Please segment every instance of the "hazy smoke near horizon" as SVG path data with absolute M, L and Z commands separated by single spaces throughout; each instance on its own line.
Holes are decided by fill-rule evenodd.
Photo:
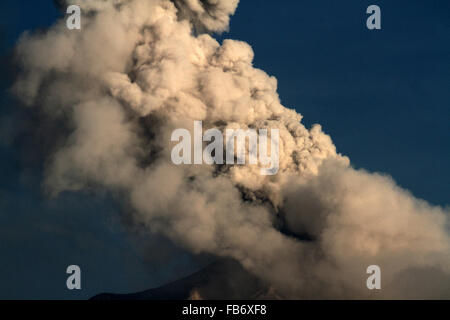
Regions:
M 62 19 L 44 33 L 23 35 L 15 50 L 22 71 L 14 86 L 15 93 L 29 107 L 41 109 L 48 119 L 65 129 L 67 136 L 53 138 L 55 152 L 49 153 L 44 186 L 53 196 L 63 191 L 106 189 L 133 209 L 133 220 L 145 225 L 150 232 L 162 234 L 192 253 L 206 253 L 235 259 L 285 298 L 450 298 L 450 240 L 448 230 L 448 211 L 415 198 L 386 176 L 353 169 L 346 157 L 337 153 L 331 139 L 318 124 L 307 130 L 301 123 L 301 115 L 281 105 L 277 92 L 277 80 L 252 66 L 253 50 L 246 42 L 225 39 L 221 45 L 207 33 L 225 31 L 237 6 L 238 0 L 145 0 L 79 1 L 82 11 L 82 29 L 70 31 Z M 192 128 L 193 120 L 202 120 L 204 128 L 261 128 L 280 129 L 279 173 L 271 176 L 260 175 L 258 166 L 172 165 L 170 135 L 175 128 Z M 381 266 L 382 290 L 374 292 L 366 288 L 366 267 L 373 264 Z

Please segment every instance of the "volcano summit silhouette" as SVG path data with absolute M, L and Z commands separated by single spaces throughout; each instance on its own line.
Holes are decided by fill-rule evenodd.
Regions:
M 236 261 L 229 259 L 223 259 L 214 262 L 202 269 L 184 278 L 180 279 L 159 287 L 135 293 L 125 294 L 102 293 L 91 298 L 91 300 L 185 300 L 189 299 L 193 300 L 206 299 L 212 300 L 227 299 L 276 299 L 281 298 L 261 281 L 256 277 L 248 272 Z

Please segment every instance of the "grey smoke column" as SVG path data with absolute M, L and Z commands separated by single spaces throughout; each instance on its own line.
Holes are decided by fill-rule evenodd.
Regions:
M 365 286 L 367 265 L 376 264 L 381 266 L 383 289 L 376 297 L 391 298 L 426 297 L 449 297 L 450 245 L 447 229 L 447 211 L 417 199 L 397 186 L 389 177 L 351 168 L 348 158 L 337 153 L 330 137 L 317 125 L 307 130 L 301 123 L 301 115 L 281 105 L 277 95 L 277 79 L 252 66 L 253 50 L 246 42 L 227 40 L 220 44 L 206 32 L 227 30 L 230 15 L 236 10 L 237 1 L 124 0 L 106 1 L 78 1 L 84 14 L 81 31 L 71 32 L 61 20 L 44 34 L 23 35 L 17 46 L 16 55 L 23 71 L 13 88 L 23 102 L 33 108 L 40 108 L 51 119 L 70 129 L 70 133 L 55 153 L 49 154 L 45 188 L 54 195 L 60 192 L 96 188 L 109 190 L 132 206 L 135 220 L 144 224 L 151 232 L 163 234 L 193 253 L 205 252 L 235 259 L 286 298 L 340 298 L 369 297 L 373 294 Z M 170 135 L 175 128 L 192 128 L 193 120 L 203 120 L 203 127 L 280 129 L 279 172 L 274 176 L 260 176 L 258 166 L 172 165 Z M 431 292 L 421 290 L 431 273 L 440 278 Z

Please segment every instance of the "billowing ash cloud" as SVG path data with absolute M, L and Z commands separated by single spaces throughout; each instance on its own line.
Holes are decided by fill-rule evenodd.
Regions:
M 45 187 L 51 193 L 97 188 L 109 190 L 132 208 L 135 221 L 143 224 L 152 232 L 162 234 L 194 253 L 204 252 L 235 259 L 284 297 L 295 298 L 352 298 L 359 297 L 406 298 L 450 297 L 450 241 L 446 228 L 448 211 L 417 199 L 397 186 L 389 177 L 351 168 L 347 158 L 337 153 L 331 140 L 317 124 L 308 130 L 301 123 L 301 115 L 281 105 L 277 92 L 277 80 L 252 66 L 253 50 L 246 42 L 225 39 L 221 45 L 205 31 L 224 31 L 238 1 L 218 0 L 129 0 L 99 1 L 80 1 L 83 12 L 82 31 L 69 31 L 62 20 L 43 34 L 23 35 L 17 46 L 17 56 L 22 72 L 13 89 L 26 105 L 40 109 L 53 121 L 70 132 L 49 156 Z M 193 120 L 203 120 L 203 128 L 261 128 L 280 129 L 279 172 L 273 176 L 261 176 L 257 165 L 173 165 L 170 159 L 171 148 L 170 135 L 175 128 L 192 128 Z M 382 272 L 382 290 L 376 293 L 366 288 L 366 267 L 373 264 L 380 265 Z

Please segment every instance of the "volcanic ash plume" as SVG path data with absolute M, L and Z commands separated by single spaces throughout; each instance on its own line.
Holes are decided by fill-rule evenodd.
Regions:
M 429 298 L 450 297 L 450 240 L 446 229 L 448 211 L 419 200 L 397 186 L 389 177 L 351 168 L 348 158 L 338 154 L 330 138 L 318 124 L 307 130 L 301 123 L 301 115 L 280 105 L 275 78 L 252 66 L 253 50 L 246 42 L 225 39 L 221 45 L 208 32 L 224 32 L 237 5 L 235 0 L 126 0 L 104 1 L 76 1 L 82 7 L 82 30 L 68 30 L 63 19 L 44 33 L 23 35 L 17 45 L 16 56 L 22 70 L 13 88 L 24 104 L 38 109 L 62 128 L 63 143 L 56 139 L 48 160 L 45 189 L 54 195 L 64 191 L 103 189 L 110 191 L 132 208 L 134 221 L 145 225 L 150 232 L 164 235 L 193 253 L 206 253 L 235 259 L 282 296 L 288 298 Z M 195 120 L 203 122 L 203 128 L 279 129 L 279 172 L 271 176 L 260 175 L 259 165 L 173 165 L 170 157 L 173 146 L 169 136 L 177 128 L 191 129 Z M 370 291 L 366 286 L 368 265 L 380 265 L 383 289 Z

